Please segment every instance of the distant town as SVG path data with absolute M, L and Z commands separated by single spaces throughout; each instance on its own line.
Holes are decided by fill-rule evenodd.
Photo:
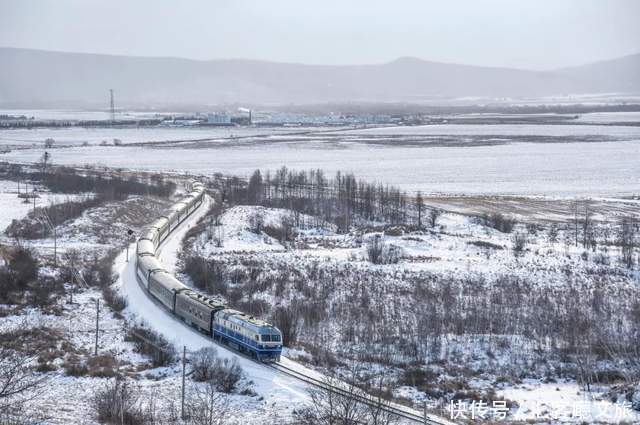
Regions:
M 116 113 L 102 119 L 44 119 L 26 115 L 8 114 L 0 115 L 0 127 L 7 128 L 64 127 L 119 126 L 245 126 L 249 125 L 260 126 L 330 126 L 400 124 L 406 122 L 407 116 L 395 116 L 380 114 L 311 114 L 264 111 L 254 111 L 247 109 L 241 108 L 235 112 L 225 111 L 187 113 L 172 114 L 168 113 L 146 114 L 140 116 Z

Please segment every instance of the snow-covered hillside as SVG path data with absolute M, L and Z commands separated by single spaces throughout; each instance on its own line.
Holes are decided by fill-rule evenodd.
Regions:
M 382 375 L 397 397 L 438 405 L 450 397 L 512 400 L 511 414 L 535 420 L 535 407 L 547 412 L 546 418 L 570 404 L 586 405 L 583 415 L 563 415 L 570 421 L 598 420 L 616 423 L 624 412 L 628 421 L 640 419 L 640 415 L 632 412 L 623 395 L 611 402 L 609 386 L 593 386 L 590 393 L 575 382 L 582 378 L 574 359 L 561 353 L 569 344 L 558 334 L 543 342 L 535 333 L 554 334 L 544 323 L 533 324 L 551 309 L 563 309 L 572 301 L 584 309 L 597 298 L 607 309 L 615 308 L 627 333 L 635 301 L 640 293 L 633 274 L 619 263 L 620 250 L 615 245 L 615 223 L 603 222 L 598 247 L 593 250 L 576 242 L 569 229 L 550 224 L 517 224 L 511 233 L 497 231 L 478 218 L 448 212 L 438 217 L 436 226 L 417 231 L 402 227 L 389 227 L 386 232 L 373 228 L 343 234 L 312 227 L 313 217 L 302 221 L 291 241 L 278 241 L 253 225 L 258 214 L 268 223 L 278 226 L 287 210 L 260 207 L 238 206 L 226 210 L 215 223 L 189 242 L 187 255 L 208 257 L 219 288 L 229 304 L 273 318 L 278 325 L 278 316 L 285 310 L 299 321 L 288 355 L 317 368 L 348 374 L 355 366 L 361 376 Z M 393 261 L 371 264 L 368 250 L 374 237 L 398 255 Z M 623 367 L 614 362 L 584 357 L 592 374 Z M 614 329 L 608 318 L 601 316 L 603 329 Z M 545 396 L 552 389 L 557 397 Z M 207 236 L 213 234 L 222 235 L 218 239 Z

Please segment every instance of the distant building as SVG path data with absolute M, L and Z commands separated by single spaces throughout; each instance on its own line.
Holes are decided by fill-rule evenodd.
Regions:
M 225 113 L 208 113 L 207 115 L 206 124 L 211 125 L 232 125 L 231 116 Z
M 359 114 L 358 115 L 344 114 L 326 114 L 310 115 L 298 113 L 278 112 L 255 112 L 253 119 L 253 123 L 257 125 L 341 125 L 374 124 L 386 124 L 391 122 L 391 117 L 387 115 Z

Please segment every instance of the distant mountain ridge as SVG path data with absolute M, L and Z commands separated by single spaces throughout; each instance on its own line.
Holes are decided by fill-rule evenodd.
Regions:
M 183 104 L 212 105 L 234 103 L 261 104 L 304 104 L 334 102 L 418 102 L 426 99 L 462 97 L 536 97 L 568 94 L 617 92 L 640 93 L 640 54 L 580 66 L 548 71 L 535 71 L 442 63 L 406 57 L 385 64 L 328 66 L 235 59 L 203 61 L 165 57 L 140 57 L 58 52 L 15 48 L 0 48 L 0 105 L 19 105 L 23 107 L 38 107 L 60 105 L 81 107 L 95 105 L 104 106 L 109 87 L 116 90 L 118 104 L 131 106 L 176 105 Z

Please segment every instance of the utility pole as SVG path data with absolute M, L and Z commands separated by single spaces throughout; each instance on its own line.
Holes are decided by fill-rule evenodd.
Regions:
M 69 303 L 72 304 L 73 304 L 73 291 L 75 275 L 72 271 L 71 276 L 71 280 L 70 295 L 70 299 Z M 73 271 L 73 263 L 72 265 L 72 269 Z
M 96 298 L 96 327 L 95 344 L 94 355 L 97 356 L 98 351 L 99 331 L 99 314 L 100 304 L 99 298 Z
M 54 241 L 54 266 L 58 267 L 57 266 L 57 231 L 56 227 L 47 212 L 43 208 L 42 215 L 40 218 L 41 223 L 47 227 L 53 233 Z M 35 212 L 35 205 L 34 207 L 34 214 Z M 34 202 L 35 204 L 35 197 Z
M 129 248 L 131 237 L 132 236 L 134 232 L 132 229 L 128 229 L 127 231 L 126 248 L 126 262 L 129 262 Z
M 54 266 L 58 267 L 57 266 L 57 233 L 56 226 L 53 226 L 54 242 Z
M 181 401 L 181 417 L 183 421 L 186 418 L 185 415 L 185 384 L 186 362 L 186 346 L 183 346 L 182 371 L 182 380 Z

